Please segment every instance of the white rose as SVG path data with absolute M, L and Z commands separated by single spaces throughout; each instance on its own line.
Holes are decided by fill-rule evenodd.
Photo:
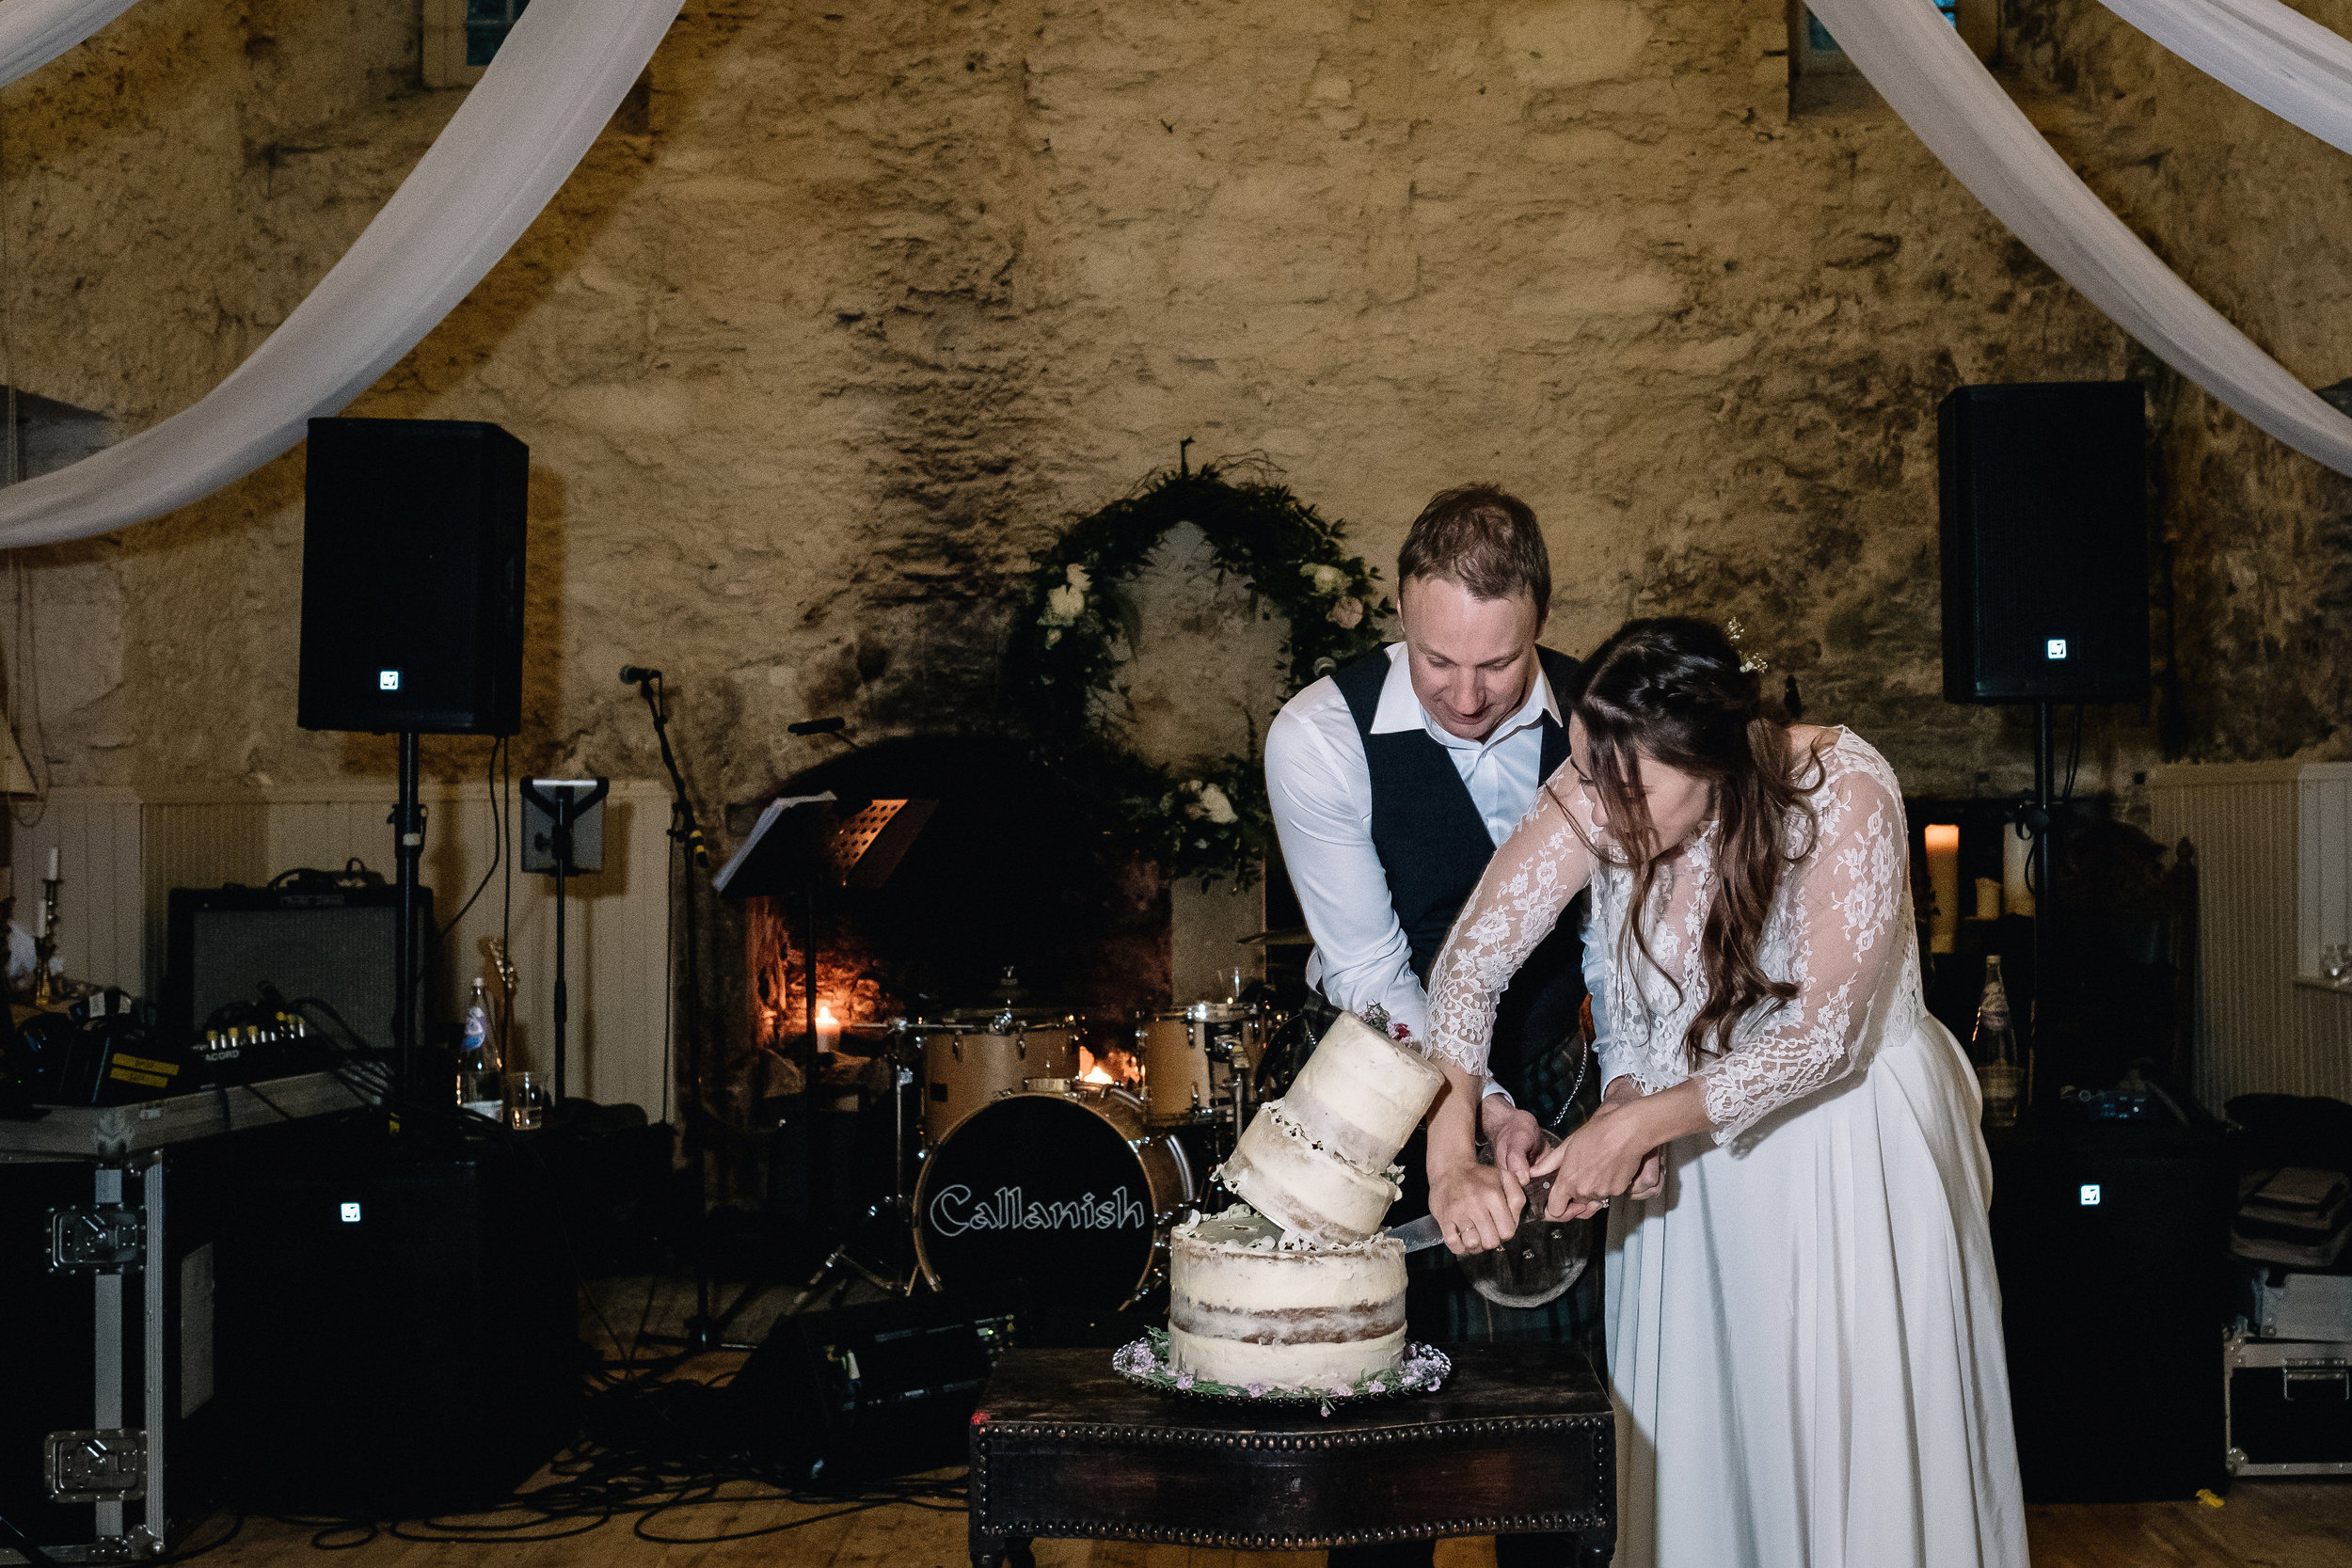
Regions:
M 1345 576 L 1339 567 L 1327 564 L 1319 564 L 1308 569 L 1316 592 L 1327 594 L 1336 593 L 1345 585 Z
M 1074 562 L 1066 566 L 1066 581 L 1070 587 L 1076 590 L 1082 597 L 1090 585 L 1090 574 L 1080 564 Z
M 1200 790 L 1200 804 L 1209 820 L 1221 825 L 1237 822 L 1237 813 L 1224 791 L 1216 784 L 1206 784 Z
M 1046 597 L 1046 616 L 1049 621 L 1066 625 L 1073 622 L 1083 613 L 1086 603 L 1085 589 L 1073 585 L 1057 587 L 1050 590 Z

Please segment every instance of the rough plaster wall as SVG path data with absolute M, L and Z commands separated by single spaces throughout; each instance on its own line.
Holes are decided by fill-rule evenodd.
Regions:
M 1883 112 L 1787 121 L 1783 13 L 1774 0 L 1487 0 L 1460 4 L 877 4 L 857 9 L 694 0 L 634 96 L 561 197 L 473 296 L 352 412 L 498 420 L 533 447 L 532 661 L 522 763 L 651 772 L 651 737 L 614 669 L 643 659 L 670 672 L 682 752 L 706 796 L 739 800 L 825 754 L 782 727 L 810 713 L 846 712 L 870 734 L 988 721 L 1009 578 L 1041 540 L 1175 455 L 1265 452 L 1377 562 L 1435 488 L 1488 476 L 1526 494 L 1548 523 L 1561 587 L 1549 641 L 1581 650 L 1631 611 L 1737 612 L 1820 717 L 1856 723 L 1923 792 L 2017 785 L 2026 755 L 2017 717 L 1939 703 L 1932 406 L 1958 381 L 2149 374 L 2123 339 L 2010 241 Z M 286 0 L 223 12 L 198 0 L 150 0 L 91 44 L 7 91 L 1 182 L 19 383 L 139 426 L 198 396 L 282 316 L 363 225 L 456 103 L 415 87 L 411 0 Z M 35 596 L 53 644 L 103 576 L 122 600 L 119 681 L 68 710 L 52 690 L 47 746 L 71 782 L 294 779 L 389 767 L 383 745 L 293 728 L 299 456 L 121 540 L 44 552 Z M 2095 183 L 2309 380 L 2343 373 L 2331 310 L 2344 173 L 2303 138 L 2194 82 L 2153 46 L 2117 47 L 2085 3 L 2016 32 L 2022 85 Z M 2344 509 L 2314 470 L 2157 376 L 2171 423 L 2164 448 L 2192 743 L 2233 755 L 2296 747 L 2325 734 L 2344 709 L 2336 664 L 2312 657 L 2334 579 L 2304 551 Z M 2121 780 L 2153 750 L 2140 715 L 2112 716 L 2090 764 Z M 433 741 L 429 767 L 470 770 L 480 743 Z
M 2310 386 L 2352 376 L 2352 275 L 2344 236 L 2352 230 L 2352 158 L 2272 117 L 2134 31 L 2091 0 L 2024 0 L 2014 7 L 2006 47 L 2033 79 L 2061 92 L 2044 124 L 2104 198 L 2223 313 Z M 2203 761 L 2347 754 L 2352 732 L 2352 484 L 2282 447 L 2161 365 L 2144 364 L 2158 421 L 2157 481 L 2161 501 L 2158 604 L 2169 602 L 2177 665 L 2163 700 L 2166 750 Z M 2296 0 L 2299 10 L 2339 32 L 2352 33 L 2352 2 Z

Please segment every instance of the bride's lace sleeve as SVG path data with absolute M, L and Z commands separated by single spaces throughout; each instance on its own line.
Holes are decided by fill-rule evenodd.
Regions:
M 1456 1063 L 1476 1077 L 1485 1075 L 1498 1004 L 1511 978 L 1529 954 L 1549 934 L 1562 912 L 1591 877 L 1590 851 L 1564 813 L 1564 801 L 1584 809 L 1572 775 L 1565 764 L 1537 796 L 1509 839 L 1497 851 L 1432 966 L 1428 987 L 1429 1051 Z M 1580 821 L 1587 835 L 1593 831 L 1588 819 Z
M 1699 1067 L 1706 1107 L 1717 1143 L 1728 1142 L 1774 1109 L 1844 1077 L 1854 1066 L 1856 1047 L 1899 989 L 1885 983 L 1904 954 L 1902 913 L 1907 861 L 1900 795 L 1890 768 L 1873 749 L 1850 740 L 1824 756 L 1825 777 L 1811 797 L 1819 818 L 1819 844 L 1789 874 L 1795 881 L 1781 894 L 1774 919 L 1793 922 L 1788 978 L 1799 986 L 1798 995 L 1784 1006 L 1762 1007 L 1736 1031 L 1730 1050 Z

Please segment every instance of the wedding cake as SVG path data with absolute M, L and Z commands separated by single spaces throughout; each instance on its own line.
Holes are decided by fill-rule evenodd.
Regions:
M 1170 1358 L 1178 1370 L 1221 1384 L 1329 1387 L 1396 1368 L 1404 1354 L 1406 1275 L 1403 1245 L 1377 1233 L 1399 1191 L 1393 1161 L 1443 1082 L 1436 1067 L 1351 1015 L 1342 1015 L 1283 1097 L 1261 1106 L 1218 1175 L 1243 1203 L 1177 1227 L 1170 1243 Z

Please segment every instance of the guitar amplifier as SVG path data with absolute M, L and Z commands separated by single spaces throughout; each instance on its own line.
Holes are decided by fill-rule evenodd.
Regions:
M 230 1003 L 251 1003 L 265 981 L 290 1001 L 317 1001 L 331 1008 L 356 1045 L 388 1045 L 396 998 L 397 890 L 387 886 L 258 888 L 232 885 L 210 890 L 172 889 L 168 897 L 167 968 L 162 1004 L 166 1022 L 195 1035 L 215 1010 Z M 419 952 L 425 952 L 433 930 L 431 890 L 417 889 Z

